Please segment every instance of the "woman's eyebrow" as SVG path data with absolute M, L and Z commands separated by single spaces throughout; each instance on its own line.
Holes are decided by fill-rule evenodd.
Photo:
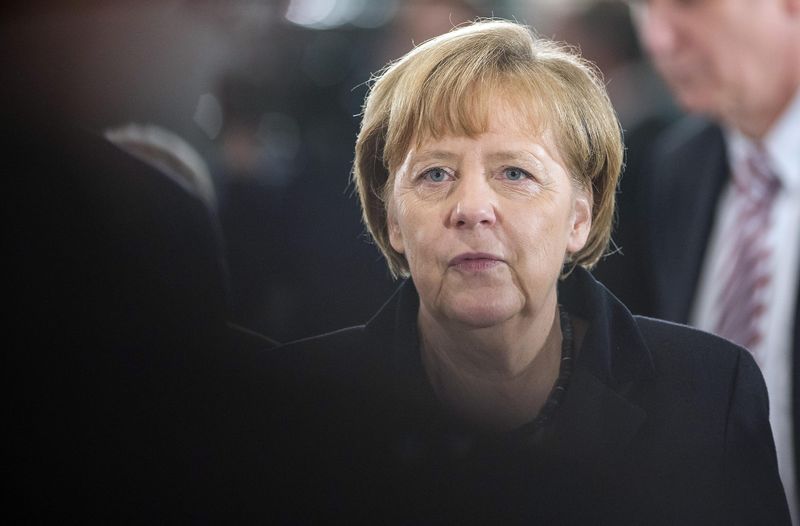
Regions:
M 526 162 L 524 163 L 540 165 L 542 164 L 542 159 L 531 151 L 525 150 L 505 150 L 497 152 L 493 152 L 486 155 L 486 160 L 493 163 Z
M 437 161 L 453 161 L 459 158 L 457 154 L 443 150 L 433 150 L 429 151 L 421 151 L 411 156 L 412 163 L 415 164 L 422 162 Z
M 533 153 L 526 150 L 509 150 L 490 153 L 485 157 L 492 162 L 514 160 L 539 161 Z M 459 155 L 455 153 L 443 150 L 432 150 L 430 151 L 422 151 L 412 155 L 411 159 L 413 163 L 432 161 L 450 161 L 458 159 Z
M 539 163 L 542 161 L 531 152 L 524 150 L 510 150 L 506 151 L 493 152 L 486 155 L 487 160 L 494 162 L 518 161 L 523 160 L 529 162 L 535 162 Z

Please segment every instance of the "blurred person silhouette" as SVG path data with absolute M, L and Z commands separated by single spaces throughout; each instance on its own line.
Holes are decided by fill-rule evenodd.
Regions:
M 89 28 L 84 7 L 99 7 L 91 2 L 69 10 L 37 3 L 2 21 L 1 38 L 13 72 L 0 86 L 1 141 L 5 171 L 4 229 L 8 256 L 3 270 L 4 292 L 8 302 L 5 358 L 3 363 L 7 440 L 7 513 L 34 522 L 186 522 L 213 512 L 213 495 L 224 491 L 224 474 L 236 471 L 239 435 L 228 432 L 239 398 L 226 373 L 234 361 L 253 347 L 269 347 L 272 343 L 229 327 L 225 270 L 219 227 L 209 206 L 181 180 L 137 158 L 83 126 L 97 120 L 70 105 L 70 98 L 91 100 L 92 110 L 107 111 L 106 98 L 93 98 L 81 89 L 86 84 L 102 84 L 103 72 L 70 67 L 79 54 L 73 48 L 54 45 L 70 40 L 51 27 Z M 76 46 L 106 51 L 89 37 Z M 113 89 L 105 89 L 102 95 L 124 97 Z
M 651 132 L 659 129 L 677 116 L 677 110 L 666 87 L 643 54 L 631 17 L 630 10 L 626 2 L 614 0 L 596 0 L 568 10 L 556 19 L 553 29 L 554 37 L 579 47 L 582 55 L 596 65 L 603 73 L 610 100 L 616 111 L 621 125 L 627 136 L 643 128 Z
M 769 390 L 770 412 L 782 479 L 796 525 L 800 521 L 797 489 L 800 394 L 800 313 L 798 275 L 800 267 L 800 28 L 800 3 L 796 0 L 695 0 L 643 0 L 631 2 L 635 21 L 646 50 L 682 108 L 692 115 L 665 130 L 649 153 L 641 173 L 626 175 L 638 179 L 635 192 L 621 197 L 632 202 L 631 213 L 622 228 L 630 228 L 616 278 L 606 282 L 633 311 L 689 324 L 718 334 L 748 348 L 760 366 Z
M 106 129 L 103 135 L 109 140 L 134 156 L 150 164 L 205 203 L 211 215 L 214 228 L 218 230 L 218 201 L 214 183 L 205 161 L 196 149 L 183 138 L 163 127 L 152 124 L 144 125 L 133 123 L 123 125 Z M 250 328 L 233 321 L 234 316 L 231 310 L 230 289 L 227 262 L 222 254 L 223 260 L 221 267 L 225 283 L 227 312 L 226 316 L 228 328 L 242 341 L 251 340 L 251 345 L 276 344 L 275 341 Z M 224 253 L 225 239 L 220 239 L 220 251 Z
M 193 146 L 180 136 L 160 126 L 149 124 L 130 123 L 106 129 L 104 134 L 106 138 L 140 159 L 153 164 L 166 175 L 174 178 L 177 183 L 187 187 L 187 190 L 195 194 L 204 201 L 211 211 L 216 212 L 218 206 L 216 192 L 207 164 Z
M 14 309 L 8 315 L 11 347 L 5 362 L 14 466 L 10 473 L 12 506 L 34 520 L 70 520 L 91 517 L 117 521 L 185 520 L 209 512 L 208 497 L 217 490 L 217 476 L 232 470 L 236 437 L 224 428 L 236 394 L 224 374 L 239 356 L 252 349 L 272 346 L 270 341 L 228 326 L 227 292 L 218 226 L 206 203 L 171 176 L 134 157 L 102 137 L 64 121 L 58 111 L 39 102 L 40 110 L 7 98 L 10 105 L 3 110 L 3 150 L 10 176 L 6 206 L 10 257 L 4 272 L 7 292 Z

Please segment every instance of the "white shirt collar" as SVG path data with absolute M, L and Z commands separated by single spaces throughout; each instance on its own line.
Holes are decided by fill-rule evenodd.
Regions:
M 800 89 L 798 89 L 789 105 L 766 135 L 763 143 L 777 176 L 781 179 L 783 188 L 791 191 L 800 190 Z M 728 158 L 731 166 L 738 166 L 754 147 L 753 142 L 736 129 L 729 128 L 725 131 L 728 147 Z

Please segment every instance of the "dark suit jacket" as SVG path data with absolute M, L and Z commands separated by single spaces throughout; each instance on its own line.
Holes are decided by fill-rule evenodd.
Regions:
M 763 379 L 749 353 L 721 339 L 683 326 L 632 315 L 583 269 L 577 269 L 559 287 L 559 301 L 574 316 L 588 320 L 589 326 L 563 401 L 549 424 L 535 430 L 524 428 L 502 436 L 482 434 L 444 412 L 428 384 L 421 361 L 416 325 L 418 298 L 412 281 L 406 282 L 368 324 L 297 342 L 254 356 L 247 369 L 254 384 L 251 396 L 259 421 L 250 428 L 282 490 L 253 494 L 253 500 L 237 509 L 255 509 L 269 500 L 274 517 L 285 520 L 333 520 L 397 522 L 519 522 L 560 524 L 788 524 L 788 513 L 777 471 Z
M 672 127 L 657 141 L 640 172 L 625 174 L 630 191 L 621 195 L 618 237 L 623 240 L 622 256 L 614 256 L 599 265 L 598 276 L 633 312 L 682 323 L 687 323 L 698 286 L 701 269 L 712 228 L 721 191 L 730 175 L 723 133 L 718 126 L 697 118 L 687 118 Z M 798 286 L 792 349 L 793 357 L 793 412 L 795 451 L 800 452 L 800 288 Z M 800 473 L 800 455 L 796 455 L 796 472 Z

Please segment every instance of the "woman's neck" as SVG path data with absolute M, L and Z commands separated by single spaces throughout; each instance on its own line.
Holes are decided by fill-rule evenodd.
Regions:
M 562 338 L 557 308 L 554 301 L 552 306 L 542 310 L 539 315 L 531 319 L 512 320 L 502 326 L 470 330 L 449 327 L 429 317 L 421 309 L 418 321 L 421 338 L 422 358 L 429 379 L 439 399 L 460 417 L 477 426 L 495 431 L 511 430 L 533 419 L 544 404 L 558 376 Z

